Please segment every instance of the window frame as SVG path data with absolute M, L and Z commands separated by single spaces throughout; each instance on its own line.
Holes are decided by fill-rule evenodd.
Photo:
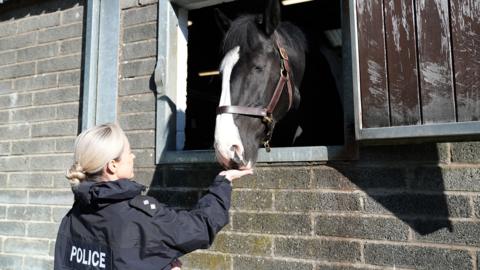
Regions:
M 219 4 L 226 1 L 220 0 L 158 0 L 158 51 L 154 77 L 157 89 L 156 102 L 156 164 L 194 163 L 211 163 L 216 162 L 214 150 L 180 150 L 183 146 L 185 122 L 187 69 L 186 71 L 188 30 L 187 28 L 188 10 Z M 348 0 L 341 0 L 342 9 L 343 69 L 343 88 L 340 94 L 343 99 L 344 123 L 344 144 L 332 146 L 282 147 L 275 147 L 268 153 L 263 149 L 259 148 L 258 163 L 271 162 L 299 162 L 345 160 L 357 159 L 358 153 L 358 148 L 354 138 L 354 130 L 352 70 L 352 63 L 350 43 L 350 16 Z
M 118 84 L 118 68 L 119 54 L 118 49 L 114 50 L 110 48 L 118 48 L 120 33 L 120 8 L 119 1 L 95 0 L 88 0 L 86 4 L 85 58 L 83 80 L 82 117 L 82 130 L 103 123 L 116 121 Z
M 367 142 L 396 141 L 414 141 L 421 140 L 436 141 L 455 140 L 464 139 L 468 140 L 480 138 L 480 121 L 439 123 L 430 123 L 417 125 L 403 126 L 377 127 L 371 127 L 367 128 L 363 127 L 361 94 L 358 35 L 357 37 L 358 25 L 356 9 L 358 0 L 352 0 L 349 7 L 350 13 L 351 44 L 352 48 L 351 57 L 352 61 L 353 91 L 354 100 L 355 130 L 355 137 L 357 141 Z

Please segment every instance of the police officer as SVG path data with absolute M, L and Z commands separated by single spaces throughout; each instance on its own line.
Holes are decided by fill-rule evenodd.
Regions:
M 206 195 L 201 198 L 194 209 L 190 211 L 176 211 L 168 208 L 151 197 L 140 195 L 146 187 L 130 180 L 134 177 L 133 171 L 134 155 L 131 151 L 129 143 L 122 129 L 117 124 L 104 124 L 85 130 L 75 140 L 74 163 L 65 175 L 70 181 L 75 198 L 72 208 L 62 220 L 56 240 L 54 264 L 54 270 L 75 269 L 100 269 L 104 270 L 123 269 L 135 269 L 148 270 L 171 269 L 178 266 L 177 258 L 196 249 L 207 248 L 212 244 L 214 237 L 228 222 L 228 213 L 231 195 L 231 181 L 251 173 L 252 169 L 223 171 L 215 178 Z

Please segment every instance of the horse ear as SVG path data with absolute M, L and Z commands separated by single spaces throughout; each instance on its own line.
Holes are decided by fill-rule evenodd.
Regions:
M 264 30 L 267 36 L 270 36 L 274 32 L 281 20 L 281 16 L 280 1 L 278 0 L 266 0 L 266 5 L 263 18 L 263 22 Z
M 217 8 L 215 8 L 214 11 L 214 17 L 216 22 L 223 34 L 225 34 L 230 27 L 231 23 L 231 20 L 222 12 Z

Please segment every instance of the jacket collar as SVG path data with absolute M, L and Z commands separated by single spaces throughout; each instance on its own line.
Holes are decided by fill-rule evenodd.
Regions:
M 146 187 L 133 181 L 126 179 L 118 179 L 120 180 L 103 182 L 85 181 L 81 182 L 73 191 L 75 196 L 75 200 L 84 205 L 97 205 L 130 199 L 136 196 L 141 194 L 141 192 L 145 190 Z

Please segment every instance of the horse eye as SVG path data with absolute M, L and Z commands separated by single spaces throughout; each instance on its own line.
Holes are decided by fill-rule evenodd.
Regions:
M 264 67 L 263 69 L 263 66 L 256 66 L 254 67 L 255 71 L 259 71 L 257 72 L 263 71 Z

